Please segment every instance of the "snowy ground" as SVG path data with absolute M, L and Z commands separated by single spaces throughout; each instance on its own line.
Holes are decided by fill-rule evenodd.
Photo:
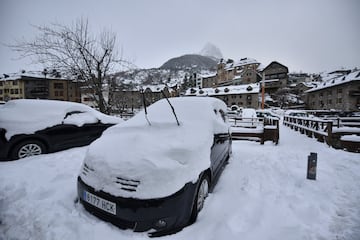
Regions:
M 280 142 L 278 147 L 267 141 L 263 146 L 256 142 L 236 141 L 233 145 L 233 157 L 225 169 L 213 193 L 209 195 L 204 208 L 196 223 L 173 235 L 163 237 L 160 239 L 270 239 L 305 240 L 309 239 L 324 240 L 333 239 L 360 240 L 360 155 L 330 148 L 289 129 L 281 125 Z M 99 239 L 149 239 L 145 233 L 135 233 L 129 230 L 121 230 L 88 214 L 81 205 L 74 203 L 76 196 L 76 179 L 87 148 L 83 147 L 17 161 L 0 163 L 0 239 L 57 239 L 61 240 L 82 239 L 86 240 Z M 318 169 L 316 181 L 306 180 L 307 157 L 311 152 L 318 152 Z

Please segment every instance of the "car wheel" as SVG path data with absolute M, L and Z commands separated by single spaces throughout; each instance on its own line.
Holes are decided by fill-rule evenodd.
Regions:
M 197 187 L 196 195 L 194 200 L 192 212 L 190 220 L 190 223 L 194 223 L 196 221 L 198 214 L 202 209 L 203 208 L 206 197 L 208 196 L 210 183 L 209 178 L 206 174 L 204 174 L 199 182 L 198 189 Z
M 13 150 L 11 155 L 12 159 L 19 159 L 31 156 L 39 155 L 45 153 L 46 147 L 45 149 L 45 145 L 41 142 L 36 140 L 29 140 L 22 142 L 15 146 L 15 147 Z

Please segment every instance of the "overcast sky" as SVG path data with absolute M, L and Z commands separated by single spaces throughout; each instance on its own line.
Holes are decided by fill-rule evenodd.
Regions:
M 117 33 L 118 47 L 123 49 L 124 56 L 140 68 L 159 67 L 170 58 L 191 53 L 198 53 L 206 43 L 211 42 L 220 49 L 225 58 L 237 59 L 251 57 L 266 65 L 275 60 L 289 67 L 289 71 L 318 72 L 343 67 L 349 68 L 360 67 L 360 1 L 354 0 L 229 0 L 101 0 L 0 0 L 0 74 L 16 72 L 22 69 L 29 70 L 40 70 L 38 66 L 31 65 L 28 59 L 15 60 L 19 56 L 2 44 L 12 44 L 15 39 L 25 38 L 31 40 L 36 33 L 31 25 L 42 25 L 57 22 L 68 25 L 81 17 L 88 18 L 90 25 L 96 34 L 105 28 Z

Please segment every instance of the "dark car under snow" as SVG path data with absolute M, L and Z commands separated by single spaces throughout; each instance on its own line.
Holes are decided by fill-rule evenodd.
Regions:
M 51 100 L 32 100 L 22 99 L 9 101 L 0 108 L 0 160 L 13 160 L 30 156 L 54 152 L 74 147 L 78 147 L 90 144 L 94 140 L 101 136 L 102 132 L 109 127 L 114 125 L 122 121 L 121 119 L 105 115 L 85 105 L 77 103 Z
M 148 115 L 143 111 L 128 121 L 108 129 L 103 135 L 89 146 L 78 180 L 78 196 L 85 209 L 102 219 L 110 222 L 122 228 L 129 228 L 135 231 L 147 231 L 152 236 L 158 236 L 175 232 L 194 222 L 203 206 L 205 199 L 231 154 L 231 137 L 225 113 L 226 105 L 220 100 L 213 98 L 183 97 L 183 98 L 169 98 L 171 105 L 164 99 L 153 104 L 147 110 Z M 172 113 L 173 106 L 175 114 Z

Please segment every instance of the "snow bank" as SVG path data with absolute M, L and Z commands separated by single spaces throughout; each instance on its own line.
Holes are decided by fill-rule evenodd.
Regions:
M 32 134 L 37 131 L 63 123 L 81 126 L 87 123 L 95 123 L 99 121 L 105 124 L 110 123 L 116 124 L 123 121 L 119 118 L 110 116 L 101 113 L 83 104 L 77 103 L 52 100 L 41 100 L 21 99 L 9 101 L 0 108 L 0 128 L 6 128 L 6 137 L 8 140 L 13 136 L 17 134 Z M 80 114 L 66 115 L 71 112 L 83 112 Z
M 184 98 L 173 98 L 169 99 L 173 105 L 180 123 L 179 127 L 169 105 L 165 99 L 159 101 L 148 108 L 148 116 L 151 126 L 147 122 L 142 111 L 132 119 L 106 130 L 103 136 L 90 145 L 84 164 L 89 168 L 94 170 L 90 173 L 80 175 L 84 182 L 98 190 L 104 191 L 116 196 L 131 197 L 143 199 L 164 197 L 172 194 L 179 190 L 188 182 L 195 182 L 201 172 L 210 166 L 210 154 L 214 133 L 228 133 L 228 125 L 222 117 L 219 110 L 226 111 L 226 105 L 221 101 L 214 98 L 206 98 L 188 97 Z M 141 182 L 136 190 L 132 192 L 121 189 L 115 182 L 117 177 Z

